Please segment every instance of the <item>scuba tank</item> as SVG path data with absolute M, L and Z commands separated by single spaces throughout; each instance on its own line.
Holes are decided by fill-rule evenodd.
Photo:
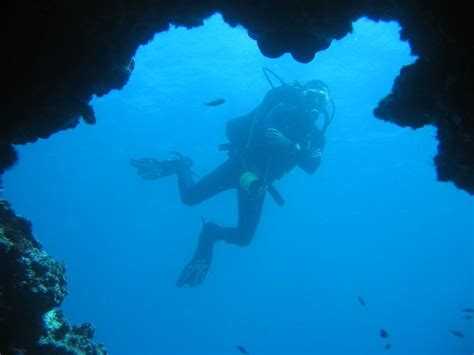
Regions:
M 252 111 L 245 115 L 236 117 L 227 121 L 225 128 L 225 133 L 227 138 L 236 148 L 244 150 L 248 149 L 251 143 L 254 130 L 259 124 L 262 118 L 266 116 L 274 107 L 280 103 L 285 102 L 291 104 L 297 100 L 301 89 L 295 84 L 283 84 L 277 87 L 272 87 L 266 94 L 260 105 Z

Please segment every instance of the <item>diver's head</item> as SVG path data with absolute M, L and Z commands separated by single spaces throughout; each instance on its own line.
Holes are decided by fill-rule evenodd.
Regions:
M 323 82 L 319 80 L 311 80 L 304 85 L 302 93 L 303 103 L 304 109 L 309 112 L 318 114 L 324 111 L 326 107 L 330 100 L 329 90 L 327 85 Z

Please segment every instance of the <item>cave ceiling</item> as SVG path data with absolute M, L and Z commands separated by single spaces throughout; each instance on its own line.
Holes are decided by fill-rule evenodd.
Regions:
M 133 71 L 133 58 L 139 46 L 148 43 L 156 33 L 165 31 L 172 25 L 190 28 L 202 25 L 204 20 L 217 11 L 230 26 L 243 26 L 265 56 L 274 58 L 288 52 L 299 62 L 310 62 L 318 52 L 328 48 L 332 40 L 341 38 L 352 31 L 352 22 L 363 16 L 376 21 L 397 21 L 402 29 L 399 36 L 409 43 L 413 54 L 418 58 L 413 64 L 403 67 L 394 82 L 392 88 L 374 109 L 375 117 L 406 127 L 417 128 L 427 125 L 437 126 L 438 152 L 434 160 L 439 181 L 451 181 L 459 188 L 474 195 L 474 127 L 473 26 L 469 13 L 461 3 L 441 1 L 273 1 L 269 0 L 219 1 L 154 1 L 150 0 L 80 1 L 25 1 L 12 3 L 13 8 L 7 12 L 6 45 L 6 105 L 0 120 L 0 173 L 12 166 L 18 160 L 14 146 L 45 138 L 58 131 L 74 127 L 82 120 L 93 125 L 96 118 L 90 103 L 93 96 L 102 96 L 125 85 Z

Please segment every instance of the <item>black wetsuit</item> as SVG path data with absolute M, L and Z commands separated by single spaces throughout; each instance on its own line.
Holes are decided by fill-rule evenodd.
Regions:
M 301 168 L 309 174 L 314 173 L 319 166 L 324 145 L 324 137 L 320 130 L 315 124 L 309 113 L 287 102 L 281 101 L 263 109 L 257 109 L 242 118 L 251 121 L 256 112 L 262 113 L 255 126 L 250 141 L 248 132 L 239 138 L 248 143 L 245 147 L 233 145 L 229 151 L 229 159 L 195 184 L 189 168 L 181 169 L 178 173 L 178 181 L 181 200 L 184 204 L 195 205 L 217 194 L 233 188 L 237 189 L 238 205 L 238 221 L 236 227 L 226 227 L 214 225 L 209 241 L 223 240 L 233 244 L 244 246 L 249 244 L 253 238 L 261 216 L 265 193 L 254 197 L 239 187 L 239 179 L 244 172 L 251 171 L 268 183 L 272 183 L 297 166 Z M 275 128 L 296 144 L 291 147 L 280 148 L 268 145 L 264 133 L 267 128 Z M 196 256 L 207 256 L 201 254 L 212 253 L 212 248 L 201 244 L 196 252 Z M 264 99 L 263 106 L 267 105 Z

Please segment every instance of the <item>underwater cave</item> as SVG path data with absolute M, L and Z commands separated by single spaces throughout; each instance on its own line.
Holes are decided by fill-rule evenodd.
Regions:
M 0 296 L 1 353 L 78 353 L 147 354 L 212 354 L 248 352 L 259 354 L 378 352 L 389 344 L 401 352 L 465 353 L 473 347 L 472 323 L 462 310 L 472 307 L 474 275 L 472 176 L 469 153 L 473 143 L 468 119 L 446 116 L 453 102 L 465 108 L 459 98 L 449 97 L 434 109 L 425 105 L 433 99 L 419 87 L 410 91 L 413 77 L 434 89 L 439 78 L 427 83 L 413 69 L 420 61 L 396 22 L 374 21 L 358 15 L 349 34 L 335 30 L 336 40 L 321 40 L 314 60 L 305 44 L 281 48 L 271 40 L 266 41 L 261 23 L 253 32 L 235 24 L 227 13 L 206 18 L 204 25 L 194 28 L 198 18 L 174 17 L 175 26 L 146 40 L 142 34 L 151 30 L 143 21 L 130 35 L 140 38 L 140 48 L 111 41 L 107 74 L 73 92 L 74 82 L 86 83 L 79 70 L 56 86 L 59 77 L 52 76 L 49 96 L 40 93 L 19 111 L 20 99 L 12 99 L 12 120 L 3 122 L 1 143 L 4 189 L 0 213 L 0 248 L 2 264 Z M 146 156 L 164 159 L 174 150 L 194 159 L 193 173 L 198 180 L 227 158 L 217 147 L 226 142 L 225 121 L 255 109 L 270 88 L 261 67 L 268 67 L 286 81 L 320 79 L 327 83 L 336 108 L 334 120 L 328 129 L 321 166 L 313 177 L 296 170 L 274 183 L 287 202 L 283 208 L 267 197 L 257 234 L 251 245 L 242 249 L 219 242 L 206 283 L 197 289 L 175 288 L 175 279 L 194 250 L 202 217 L 227 225 L 236 224 L 237 209 L 234 192 L 227 192 L 194 208 L 181 206 L 175 178 L 144 182 L 129 165 L 130 158 Z M 33 309 L 13 300 L 16 281 L 31 277 L 31 291 L 20 290 L 19 302 L 37 300 Z M 101 26 L 115 26 L 119 18 L 99 9 Z M 379 339 L 379 327 L 389 328 L 390 339 Z M 224 97 L 226 103 L 213 107 L 202 103 Z M 83 326 L 70 326 L 56 307 L 61 307 L 68 320 Z M 31 87 L 37 90 L 43 79 L 37 75 Z M 13 144 L 20 160 L 13 166 Z M 35 239 L 40 240 L 48 254 L 65 264 L 54 262 Z M 32 221 L 33 235 L 27 222 L 12 211 Z M 25 310 L 37 316 L 23 320 Z M 100 36 L 100 26 L 88 34 Z M 467 133 L 450 135 L 463 127 Z M 89 59 L 78 68 L 86 71 Z M 57 290 L 50 298 L 47 288 Z M 356 303 L 363 295 L 364 305 Z

